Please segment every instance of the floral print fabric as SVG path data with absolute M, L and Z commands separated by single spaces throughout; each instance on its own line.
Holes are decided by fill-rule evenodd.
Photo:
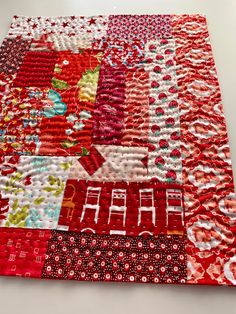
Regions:
M 236 204 L 227 133 L 222 107 L 220 92 L 205 19 L 202 15 L 109 15 L 111 16 L 25 17 L 14 16 L 9 31 L 0 48 L 0 275 L 56 279 L 150 283 L 236 285 L 235 267 L 236 263 Z
M 1 113 L 4 118 L 0 123 L 2 140 L 0 144 L 0 149 L 3 155 L 20 153 L 34 155 L 57 155 L 61 156 L 72 155 L 83 155 L 88 153 L 92 140 L 92 123 L 93 105 L 95 100 L 99 71 L 99 66 L 101 58 L 101 52 L 97 51 L 86 50 L 76 54 L 69 52 L 57 52 L 31 51 L 27 52 L 14 80 L 10 77 L 3 75 L 2 80 L 5 91 L 2 95 L 3 99 Z

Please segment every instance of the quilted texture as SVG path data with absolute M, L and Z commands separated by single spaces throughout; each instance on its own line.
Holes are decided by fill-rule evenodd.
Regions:
M 55 279 L 155 283 L 236 285 L 236 205 L 231 162 L 225 121 L 222 109 L 221 96 L 205 17 L 200 15 L 111 15 L 86 17 L 24 17 L 14 16 L 9 31 L 0 49 L 0 275 Z

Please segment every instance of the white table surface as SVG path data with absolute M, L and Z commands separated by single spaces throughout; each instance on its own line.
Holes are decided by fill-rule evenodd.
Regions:
M 100 283 L 90 283 L 66 281 L 53 281 L 0 277 L 0 314 L 47 314 L 94 313 L 98 314 L 153 313 L 173 314 L 236 313 L 236 287 L 181 286 L 136 284 Z M 145 13 L 152 14 L 166 13 L 170 14 L 195 13 L 205 14 L 207 18 L 215 60 L 222 92 L 223 102 L 228 129 L 232 160 L 235 173 L 236 165 L 236 144 L 235 140 L 236 122 L 236 39 L 235 33 L 236 29 L 236 0 L 120 0 L 0 0 L 0 41 L 6 34 L 13 15 L 40 16 L 78 15 L 117 14 L 141 14 Z

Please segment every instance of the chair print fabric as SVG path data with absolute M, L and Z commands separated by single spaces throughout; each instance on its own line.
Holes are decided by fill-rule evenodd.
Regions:
M 201 15 L 109 15 L 111 16 L 28 17 L 14 16 L 7 35 L 3 41 L 0 51 L 0 275 L 50 279 L 154 283 L 236 285 L 236 204 L 231 161 L 226 127 L 222 106 L 221 96 L 205 17 Z

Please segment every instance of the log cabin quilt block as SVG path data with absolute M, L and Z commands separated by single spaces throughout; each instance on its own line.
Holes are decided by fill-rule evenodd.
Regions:
M 112 15 L 85 17 L 26 17 L 14 16 L 9 31 L 0 48 L 0 275 L 52 279 L 153 283 L 236 285 L 236 205 L 228 139 L 219 86 L 205 17 L 201 15 Z

